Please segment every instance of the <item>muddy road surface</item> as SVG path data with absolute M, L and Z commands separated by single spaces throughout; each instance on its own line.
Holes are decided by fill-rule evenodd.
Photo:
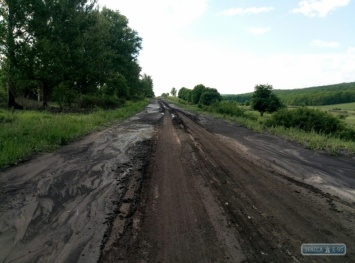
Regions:
M 43 155 L 27 163 L 0 173 L 0 262 L 355 262 L 355 158 L 334 157 L 304 149 L 292 143 L 268 134 L 257 134 L 235 124 L 192 113 L 161 101 L 153 101 L 146 110 L 133 118 L 108 130 L 91 135 L 52 154 Z M 301 255 L 302 243 L 346 243 L 347 255 L 339 257 L 306 257 Z
M 0 173 L 0 262 L 97 262 L 105 248 L 106 244 L 112 242 L 109 235 L 112 230 L 112 223 L 121 209 L 127 209 L 121 213 L 121 229 L 125 228 L 127 219 L 123 213 L 133 211 L 133 201 L 142 181 L 142 176 L 151 151 L 151 140 L 155 133 L 155 126 L 161 120 L 162 114 L 159 105 L 156 101 L 147 107 L 145 111 L 114 127 L 91 135 L 79 141 L 69 145 L 54 153 L 42 155 L 28 162 Z
M 302 149 L 296 145 L 271 135 L 254 133 L 242 127 L 228 122 L 194 114 L 163 103 L 165 116 L 156 138 L 152 157 L 148 166 L 142 192 L 142 198 L 127 230 L 103 257 L 103 262 L 354 262 L 355 234 L 355 191 L 355 173 L 354 158 L 338 158 Z M 338 257 L 306 257 L 301 255 L 301 247 L 302 243 L 346 243 L 348 251 L 346 256 Z

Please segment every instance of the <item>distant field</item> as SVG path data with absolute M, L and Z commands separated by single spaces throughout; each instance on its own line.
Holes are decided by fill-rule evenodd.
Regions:
M 298 89 L 282 90 L 274 90 L 274 93 L 280 98 L 283 103 L 287 105 L 300 106 L 318 106 L 335 104 L 346 103 L 351 103 L 355 102 L 355 81 L 350 83 L 342 83 L 331 85 Z M 223 99 L 235 101 L 240 103 L 244 103 L 252 99 L 252 92 L 249 93 L 232 95 L 223 94 Z
M 336 104 L 332 105 L 318 106 L 309 107 L 313 108 L 317 108 L 321 110 L 327 111 L 335 115 L 340 116 L 345 116 L 345 117 L 344 121 L 351 127 L 355 129 L 355 102 L 351 102 L 353 103 Z
M 353 103 L 336 104 L 332 105 L 318 106 L 314 106 L 314 108 L 318 108 L 324 110 L 333 110 L 338 109 L 342 110 L 353 111 L 355 112 L 355 102 L 351 102 Z

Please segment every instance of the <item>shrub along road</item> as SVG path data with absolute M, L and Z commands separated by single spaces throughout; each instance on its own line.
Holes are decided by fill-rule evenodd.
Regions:
M 56 153 L 40 157 L 22 165 L 8 170 L 0 174 L 0 262 L 249 262 L 355 262 L 355 232 L 355 172 L 354 159 L 330 157 L 325 154 L 309 151 L 271 135 L 254 133 L 244 128 L 224 121 L 189 113 L 161 102 L 160 107 L 164 112 L 164 117 L 158 110 L 160 105 L 156 101 L 144 112 L 129 121 L 65 147 Z M 349 251 L 345 257 L 303 257 L 300 252 L 301 243 L 346 243 Z

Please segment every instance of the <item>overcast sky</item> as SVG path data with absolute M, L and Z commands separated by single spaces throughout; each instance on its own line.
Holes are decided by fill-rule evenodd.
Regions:
M 143 72 L 153 77 L 155 95 L 170 91 L 173 86 L 179 89 L 183 87 L 192 88 L 199 83 L 218 89 L 221 94 L 237 94 L 253 91 L 255 84 L 271 84 L 276 89 L 289 89 L 355 81 L 355 0 L 220 0 L 99 0 L 100 5 L 119 11 L 129 19 L 129 24 L 143 39 L 143 48 L 138 59 Z

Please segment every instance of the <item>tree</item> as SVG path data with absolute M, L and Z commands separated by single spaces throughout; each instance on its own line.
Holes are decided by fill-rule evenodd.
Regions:
M 202 94 L 206 89 L 206 87 L 204 85 L 200 84 L 198 85 L 196 85 L 192 91 L 192 103 L 197 105 L 200 100 L 200 98 Z
M 125 77 L 121 75 L 117 74 L 113 74 L 110 78 L 106 80 L 106 84 L 103 87 L 104 94 L 112 97 L 114 96 L 117 98 L 122 99 L 126 99 L 129 97 L 128 92 L 128 88 Z
M 42 1 L 35 1 L 36 5 L 33 5 L 33 19 L 29 21 L 29 32 L 34 38 L 33 51 L 34 49 L 34 76 L 41 86 L 42 93 L 43 107 L 47 107 L 47 104 L 53 90 L 64 82 L 69 88 L 76 89 L 80 94 L 92 81 L 88 72 L 88 67 L 92 67 L 91 60 L 85 50 L 86 35 L 93 23 L 94 23 L 92 13 L 96 12 L 94 7 L 96 0 L 74 0 L 70 1 L 62 0 L 44 0 Z
M 153 84 L 153 82 L 152 77 L 146 74 L 143 74 L 143 76 L 141 80 L 142 88 L 143 93 L 145 97 L 151 98 L 154 97 Z
M 184 100 L 188 102 L 191 102 L 192 98 L 191 99 L 192 95 L 192 90 L 188 89 L 184 87 L 183 87 L 179 90 L 178 94 L 178 98 Z
M 176 95 L 177 91 L 175 87 L 173 87 L 170 93 L 172 94 L 172 96 L 176 97 Z
M 272 92 L 273 87 L 272 86 L 267 84 L 263 85 L 257 85 L 255 86 L 255 90 L 252 96 L 252 100 L 251 104 L 253 109 L 259 111 L 261 116 L 266 112 L 272 113 L 283 107 L 283 106 L 279 98 L 274 94 Z
M 140 75 L 141 69 L 138 63 L 137 58 L 141 47 L 142 39 L 139 37 L 137 32 L 131 29 L 128 25 L 128 19 L 118 11 L 113 11 L 104 7 L 100 14 L 109 26 L 108 37 L 108 42 L 105 43 L 105 48 L 111 51 L 110 59 L 105 63 L 109 63 L 111 72 L 118 73 L 124 76 L 129 89 L 129 95 L 133 98 L 139 98 L 144 96 L 140 79 Z
M 8 97 L 8 108 L 23 109 L 23 107 L 16 103 L 15 99 L 21 77 L 20 65 L 21 63 L 20 59 L 27 48 L 26 48 L 31 42 L 31 36 L 26 33 L 26 29 L 27 25 L 26 22 L 31 15 L 30 12 L 30 5 L 29 1 L 21 0 L 4 0 L 0 2 L 0 52 L 3 54 L 0 54 L 1 63 L 5 74 Z
M 170 97 L 169 96 L 169 93 L 162 93 L 161 97 L 166 98 Z
M 96 6 L 97 0 L 0 0 L 0 50 L 1 74 L 7 88 L 9 107 L 22 108 L 15 102 L 16 96 L 24 96 L 34 98 L 39 97 L 43 102 L 43 107 L 46 107 L 50 99 L 55 99 L 63 105 L 66 97 L 72 100 L 72 94 L 76 94 L 77 98 L 83 95 L 100 98 L 104 95 L 113 99 L 130 99 L 154 96 L 152 78 L 147 75 L 141 76 L 141 69 L 137 59 L 141 46 L 142 40 L 137 33 L 128 26 L 128 19 L 119 12 L 104 8 L 100 11 Z M 59 95 L 63 91 L 70 95 L 66 96 Z
M 200 103 L 208 106 L 216 102 L 222 101 L 221 100 L 221 96 L 219 92 L 216 89 L 206 88 L 206 91 L 203 92 L 200 98 L 199 104 Z

